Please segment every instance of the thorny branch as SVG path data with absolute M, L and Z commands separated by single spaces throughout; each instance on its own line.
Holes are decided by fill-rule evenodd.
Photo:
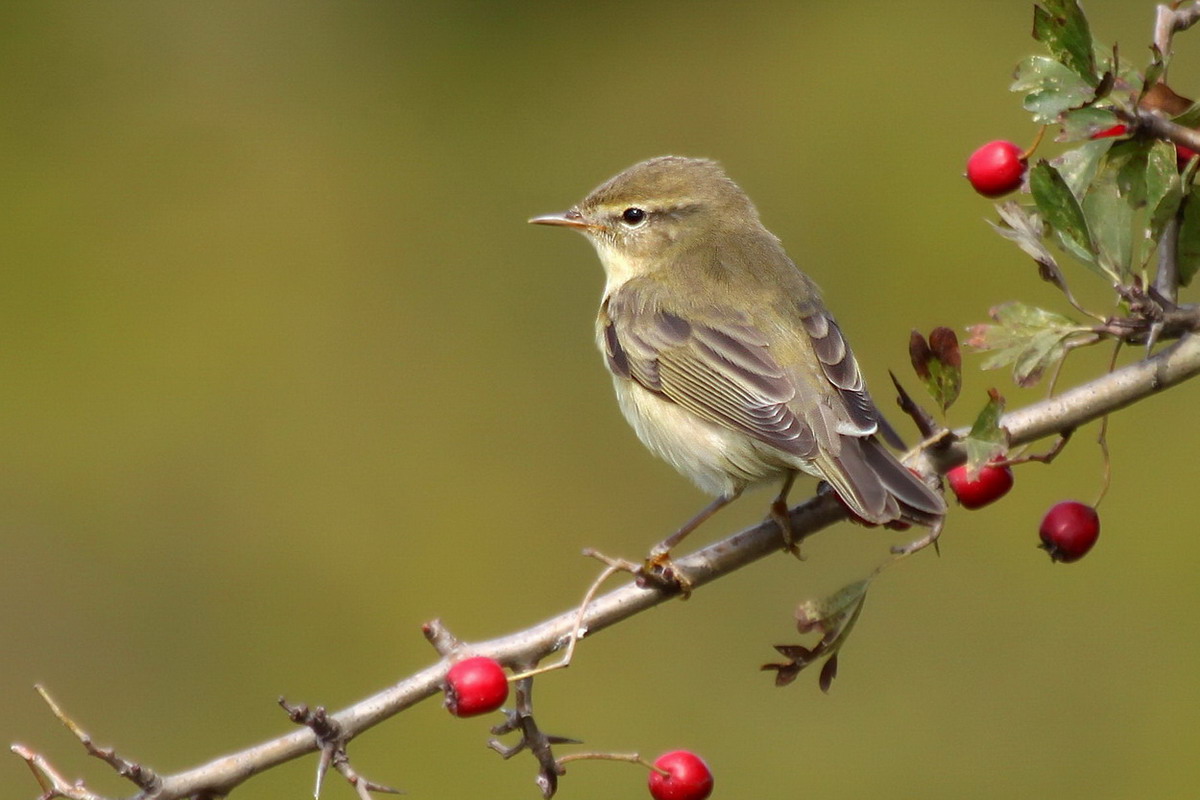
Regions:
M 1041 402 L 1005 414 L 1001 421 L 1014 447 L 1068 431 L 1158 393 L 1200 374 L 1200 335 L 1189 334 L 1153 356 L 1131 364 Z M 566 646 L 578 624 L 581 636 L 590 636 L 672 598 L 673 594 L 655 586 L 640 587 L 632 581 L 594 599 L 582 614 L 575 607 L 523 630 L 469 647 L 473 653 L 492 657 L 510 667 L 536 663 Z M 155 781 L 139 780 L 139 800 L 222 797 L 254 775 L 327 746 L 311 727 L 305 727 L 173 775 L 155 775 Z M 422 700 L 438 693 L 450 660 L 444 659 L 357 703 L 325 717 L 336 727 L 342 744 Z M 676 558 L 675 564 L 695 590 L 781 549 L 779 528 L 772 520 L 729 536 L 687 556 Z M 74 800 L 106 800 L 78 784 L 66 781 L 42 756 L 19 744 L 12 751 L 25 760 L 42 787 L 44 798 L 64 797 Z M 791 510 L 793 536 L 799 540 L 845 518 L 845 511 L 830 494 L 813 498 Z M 927 441 L 908 455 L 908 463 L 919 468 L 933 467 L 941 473 L 966 459 L 958 439 L 966 430 Z M 154 775 L 152 771 L 119 758 L 123 768 L 141 776 Z M 89 752 L 96 748 L 86 741 Z

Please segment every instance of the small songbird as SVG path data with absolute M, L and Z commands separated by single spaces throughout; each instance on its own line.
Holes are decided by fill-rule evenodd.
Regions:
M 763 226 L 751 200 L 713 161 L 665 155 L 639 163 L 608 180 L 569 211 L 532 218 L 530 223 L 570 227 L 581 232 L 594 244 L 607 276 L 596 328 L 597 342 L 612 376 L 621 410 L 644 444 L 717 500 L 652 550 L 652 561 L 667 562 L 669 550 L 716 511 L 738 497 L 747 486 L 776 478 L 784 483 L 770 510 L 790 549 L 792 545 L 786 498 L 798 470 L 826 480 L 858 518 L 871 523 L 912 522 L 937 529 L 946 510 L 945 500 L 899 462 L 876 438 L 890 431 L 868 393 L 857 362 L 813 281 L 788 258 L 778 239 Z

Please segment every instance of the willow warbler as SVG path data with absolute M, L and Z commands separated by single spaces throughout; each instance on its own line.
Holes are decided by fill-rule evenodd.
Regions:
M 825 479 L 858 517 L 870 523 L 911 522 L 937 528 L 946 509 L 943 498 L 901 464 L 877 439 L 889 430 L 867 391 L 858 363 L 813 281 L 792 262 L 776 237 L 764 227 L 751 200 L 714 161 L 668 156 L 640 162 L 602 184 L 570 211 L 531 218 L 530 223 L 568 227 L 582 232 L 596 248 L 607 278 L 596 326 L 596 339 L 612 377 L 621 410 L 644 445 L 717 499 L 651 552 L 664 561 L 671 547 L 748 486 L 775 479 L 783 482 L 770 511 L 791 547 L 786 497 L 798 470 Z

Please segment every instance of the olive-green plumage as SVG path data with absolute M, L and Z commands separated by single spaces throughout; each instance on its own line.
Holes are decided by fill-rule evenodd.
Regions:
M 901 465 L 876 438 L 886 427 L 868 393 L 854 356 L 814 284 L 787 256 L 778 239 L 764 228 L 748 196 L 712 161 L 666 156 L 639 163 L 599 186 L 571 211 L 535 218 L 530 222 L 571 227 L 583 232 L 596 248 L 608 278 L 597 322 L 597 340 L 613 378 L 621 409 L 645 445 L 705 490 L 728 502 L 749 485 L 775 478 L 788 479 L 798 470 L 826 479 L 858 516 L 874 524 L 900 520 L 936 525 L 945 511 L 944 500 Z

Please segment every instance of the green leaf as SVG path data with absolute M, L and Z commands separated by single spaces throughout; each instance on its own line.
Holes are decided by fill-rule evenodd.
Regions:
M 1087 142 L 1064 153 L 1053 162 L 1056 168 L 1067 184 L 1074 196 L 1079 197 L 1084 196 L 1098 170 L 1100 164 L 1110 149 L 1118 140 L 1110 137 Z
M 1194 128 L 1200 128 L 1200 103 L 1196 103 L 1181 114 L 1173 118 L 1172 121 L 1185 127 Z
M 1145 177 L 1145 203 L 1151 209 L 1156 208 L 1169 191 L 1172 185 L 1180 183 L 1174 148 L 1168 143 L 1156 139 L 1147 153 Z
M 967 468 L 969 474 L 975 474 L 981 466 L 1006 452 L 1008 447 L 1008 433 L 1000 424 L 1006 400 L 994 389 L 990 389 L 988 402 L 977 417 L 963 443 L 967 453 Z
M 989 353 L 980 366 L 984 369 L 993 369 L 1012 364 L 1014 380 L 1021 386 L 1034 385 L 1048 367 L 1058 363 L 1064 356 L 1072 339 L 1091 333 L 1089 329 L 1064 316 L 1018 302 L 1009 302 L 993 308 L 990 314 L 996 324 L 981 324 L 969 328 L 971 335 L 967 343 L 976 350 Z
M 1147 205 L 1149 209 L 1144 230 L 1141 252 L 1135 263 L 1144 268 L 1156 250 L 1164 229 L 1169 221 L 1176 215 L 1183 197 L 1182 184 L 1178 171 L 1173 147 L 1168 143 L 1157 141 L 1152 147 L 1148 157 L 1146 179 Z
M 1088 229 L 1086 216 L 1078 200 L 1061 174 L 1048 162 L 1042 159 L 1029 172 L 1030 190 L 1043 219 L 1055 232 L 1064 248 L 1072 255 L 1102 274 L 1106 273 L 1097 263 L 1094 243 Z M 1117 275 L 1107 274 L 1108 279 L 1117 280 Z
M 1118 124 L 1118 120 L 1115 114 L 1110 110 L 1098 107 L 1085 107 L 1072 109 L 1062 114 L 1059 120 L 1062 128 L 1055 140 L 1061 142 L 1088 140 L 1097 133 L 1111 128 Z
M 1099 83 L 1093 53 L 1093 43 L 1087 19 L 1075 0 L 1044 0 L 1043 6 L 1035 6 L 1033 34 L 1035 39 L 1045 44 L 1052 55 L 1060 62 L 1094 87 Z
M 1179 231 L 1177 254 L 1177 258 L 1180 286 L 1187 286 L 1200 268 L 1200 198 L 1197 190 L 1193 189 L 1183 201 L 1183 216 Z
M 1103 171 L 1093 183 L 1084 199 L 1083 206 L 1089 230 L 1093 232 L 1098 255 L 1098 261 L 1102 269 L 1123 277 L 1129 272 L 1133 216 L 1132 193 L 1123 193 L 1117 176 L 1111 169 Z M 1144 168 L 1138 173 L 1144 181 Z M 1141 187 L 1144 196 L 1144 182 Z
M 1131 207 L 1140 207 L 1146 204 L 1146 174 L 1151 142 L 1136 140 L 1128 140 L 1116 143 L 1110 150 L 1108 170 L 1116 172 L 1116 183 L 1121 194 L 1126 197 Z M 1096 231 L 1096 227 L 1091 227 L 1091 231 Z
M 1056 122 L 1063 113 L 1083 106 L 1094 99 L 1094 86 L 1085 81 L 1074 72 L 1052 58 L 1044 56 L 1029 56 L 1019 64 L 1010 90 L 1016 92 L 1026 92 L 1023 102 L 1024 108 L 1032 113 L 1034 122 L 1048 124 Z

